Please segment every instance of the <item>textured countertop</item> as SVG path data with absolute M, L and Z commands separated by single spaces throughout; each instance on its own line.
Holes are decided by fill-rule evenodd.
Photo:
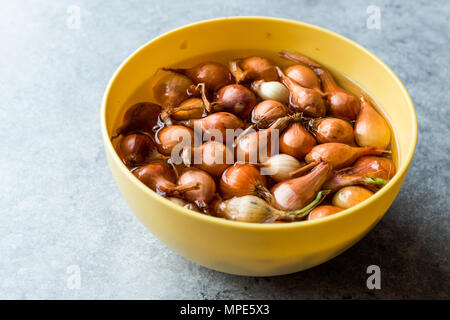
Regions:
M 242 298 L 259 299 L 376 298 L 450 298 L 449 225 L 450 144 L 449 67 L 449 29 L 450 3 L 446 1 L 351 1 L 271 1 L 251 0 L 205 1 L 191 0 L 187 7 L 183 1 L 49 1 L 45 4 L 29 1 L 0 1 L 0 118 L 1 122 L 0 139 L 0 298 L 17 299 L 51 298 L 76 299 L 87 298 L 191 299 Z M 188 261 L 167 248 L 136 219 L 119 193 L 106 162 L 99 126 L 99 109 L 105 87 L 115 69 L 134 50 L 157 35 L 188 23 L 216 17 L 235 15 L 265 15 L 300 20 L 327 28 L 350 38 L 368 48 L 389 65 L 405 84 L 415 104 L 419 122 L 419 142 L 410 170 L 402 189 L 386 216 L 363 240 L 333 260 L 312 269 L 292 275 L 268 278 L 239 277 L 212 271 Z M 381 270 L 381 290 L 369 290 L 366 286 L 368 265 L 378 265 Z M 369 29 L 366 22 L 372 12 L 369 4 L 380 9 L 380 29 Z M 80 12 L 80 24 L 70 18 Z M 79 271 L 81 282 L 76 282 L 73 277 Z

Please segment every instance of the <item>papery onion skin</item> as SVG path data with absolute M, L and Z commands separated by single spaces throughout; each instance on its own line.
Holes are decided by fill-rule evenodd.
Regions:
M 287 154 L 281 154 L 274 155 L 267 160 L 267 161 L 262 164 L 260 164 L 261 168 L 260 170 L 262 174 L 268 175 L 277 182 L 280 182 L 291 178 L 291 173 L 305 165 L 301 162 L 296 159 L 296 158 L 291 156 Z
M 323 205 L 317 207 L 310 212 L 307 219 L 310 220 L 314 220 L 326 217 L 337 213 L 343 211 L 343 209 L 341 208 L 329 205 Z
M 259 80 L 252 83 L 251 87 L 254 92 L 256 92 L 259 97 L 264 100 L 274 100 L 278 101 L 282 103 L 288 103 L 290 94 L 288 89 L 281 83 L 277 81 L 264 82 L 263 80 Z
M 187 191 L 183 193 L 183 198 L 188 201 L 194 203 L 201 209 L 205 209 L 212 200 L 216 191 L 216 185 L 214 180 L 209 174 L 202 170 L 195 168 L 186 168 L 183 172 L 178 179 L 177 184 L 179 186 L 194 184 L 198 185 L 197 189 Z
M 292 124 L 281 134 L 279 142 L 279 148 L 281 152 L 292 156 L 298 159 L 303 159 L 306 154 L 309 153 L 316 144 L 316 140 L 314 138 L 307 130 L 303 128 L 302 124 L 297 122 Z
M 320 84 L 318 76 L 308 67 L 300 64 L 295 64 L 297 65 L 292 65 L 287 67 L 283 69 L 284 73 L 290 78 L 295 81 L 303 87 L 313 89 L 320 89 Z
M 255 80 L 274 81 L 278 80 L 278 75 L 276 70 L 274 66 L 270 60 L 263 57 L 254 56 L 243 59 L 239 62 L 239 66 L 246 72 L 245 80 Z
M 178 125 L 174 125 L 161 128 L 156 134 L 156 141 L 158 148 L 159 152 L 165 155 L 171 155 L 174 147 L 179 146 L 180 143 L 183 142 L 188 146 L 192 146 L 194 142 L 194 134 L 193 130 L 184 126 Z
M 152 139 L 148 136 L 144 134 L 130 134 L 122 137 L 118 146 L 118 153 L 123 163 L 129 167 L 134 167 L 143 164 L 147 160 L 150 155 L 156 148 L 156 147 Z
M 314 200 L 305 206 L 297 210 L 287 211 L 278 210 L 265 201 L 255 196 L 250 195 L 239 197 L 234 197 L 228 200 L 218 202 L 215 207 L 215 211 L 217 216 L 231 220 L 246 222 L 263 223 L 273 223 L 278 219 L 288 221 L 298 221 L 303 219 L 313 209 L 320 204 L 328 193 L 328 191 L 321 190 L 317 194 Z
M 357 117 L 355 125 L 355 137 L 356 141 L 359 146 L 370 146 L 382 149 L 385 149 L 389 145 L 391 138 L 391 131 L 385 119 L 363 98 L 361 100 L 361 108 Z
M 191 68 L 181 69 L 166 69 L 176 72 L 184 74 L 196 84 L 204 83 L 208 91 L 215 91 L 226 85 L 233 83 L 233 77 L 229 70 L 223 65 L 217 62 L 208 61 L 200 63 Z
M 306 155 L 305 160 L 309 163 L 318 160 L 323 160 L 328 162 L 332 165 L 334 169 L 339 169 L 351 166 L 357 159 L 363 156 L 368 155 L 378 155 L 382 154 L 386 152 L 386 150 L 382 150 L 371 147 L 353 147 L 346 144 L 338 143 L 326 143 L 317 145 Z
M 352 145 L 354 144 L 354 134 L 352 125 L 348 122 L 338 118 L 334 118 L 329 117 L 325 118 L 319 118 L 310 120 L 309 125 L 310 130 L 319 144 L 327 143 L 332 142 L 342 143 Z
M 254 93 L 244 86 L 237 84 L 232 84 L 221 88 L 218 92 L 216 101 L 212 104 L 215 111 L 223 111 L 232 113 L 240 116 L 245 119 L 250 113 L 257 102 L 256 97 Z
M 282 210 L 296 210 L 304 207 L 314 200 L 317 194 L 321 189 L 322 186 L 330 176 L 332 171 L 332 166 L 326 162 L 321 162 L 309 173 L 303 176 L 280 182 L 271 188 L 271 192 L 273 195 L 274 202 L 273 204 L 275 208 Z
M 141 102 L 135 104 L 128 109 L 125 113 L 123 117 L 122 124 L 117 130 L 117 135 L 125 135 L 129 133 L 136 132 L 152 132 L 153 127 L 157 124 L 158 116 L 161 111 L 161 107 L 159 105 L 149 102 Z
M 216 212 L 217 216 L 230 220 L 245 222 L 262 223 L 274 222 L 278 216 L 277 211 L 272 208 L 262 199 L 252 195 L 247 195 L 240 197 L 236 197 L 220 202 L 216 207 Z
M 371 197 L 374 193 L 370 191 L 365 188 L 358 186 L 349 186 L 343 188 L 336 192 L 332 199 L 332 205 L 344 209 L 350 208 Z
M 260 128 L 266 128 L 273 124 L 276 120 L 289 114 L 289 109 L 285 105 L 278 101 L 272 100 L 264 100 L 256 105 L 253 109 L 251 119 L 252 123 L 256 124 Z
M 224 199 L 229 199 L 233 197 L 240 197 L 248 195 L 259 195 L 261 191 L 265 191 L 266 185 L 266 178 L 260 174 L 259 170 L 254 166 L 250 164 L 235 164 L 226 170 L 225 169 L 220 181 L 220 193 Z

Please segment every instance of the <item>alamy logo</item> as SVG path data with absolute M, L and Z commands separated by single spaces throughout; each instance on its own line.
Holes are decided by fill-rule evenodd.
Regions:
M 381 11 L 379 7 L 374 5 L 369 5 L 366 10 L 366 13 L 370 15 L 368 16 L 366 24 L 368 29 L 381 29 Z
M 68 274 L 67 281 L 67 288 L 70 289 L 80 289 L 81 287 L 81 274 L 80 267 L 77 265 L 71 265 L 66 268 L 66 273 Z
M 67 8 L 67 12 L 69 15 L 66 20 L 66 24 L 69 29 L 76 30 L 80 29 L 81 23 L 81 10 L 79 6 L 76 5 L 72 5 Z
M 375 265 L 371 265 L 367 267 L 366 273 L 371 275 L 367 278 L 366 284 L 368 289 L 372 290 L 375 289 L 381 289 L 381 271 L 379 266 Z

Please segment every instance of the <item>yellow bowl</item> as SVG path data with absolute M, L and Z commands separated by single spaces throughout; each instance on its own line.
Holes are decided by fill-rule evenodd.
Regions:
M 413 104 L 405 88 L 397 77 L 386 65 L 370 52 L 353 41 L 327 30 L 300 22 L 264 17 L 233 17 L 200 22 L 171 31 L 147 43 L 125 60 L 112 77 L 104 95 L 101 118 L 101 127 L 109 165 L 120 190 L 132 210 L 147 228 L 170 248 L 187 258 L 209 268 L 232 274 L 252 276 L 267 276 L 287 274 L 310 268 L 331 259 L 357 242 L 380 220 L 395 198 L 404 180 L 415 149 L 417 138 L 417 121 Z M 215 52 L 277 52 L 281 49 L 296 50 L 312 57 L 338 73 L 346 75 L 364 88 L 376 101 L 389 120 L 394 130 L 397 168 L 398 172 L 388 184 L 368 200 L 338 214 L 314 221 L 280 224 L 256 224 L 236 222 L 212 217 L 187 210 L 158 195 L 135 178 L 120 161 L 111 143 L 110 139 L 118 119 L 131 102 L 140 98 L 136 90 L 142 87 L 159 67 L 171 65 Z

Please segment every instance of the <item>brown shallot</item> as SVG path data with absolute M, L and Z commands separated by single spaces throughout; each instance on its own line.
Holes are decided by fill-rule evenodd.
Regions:
M 324 102 L 322 98 L 322 94 L 317 90 L 303 87 L 295 81 L 288 77 L 277 67 L 280 77 L 282 83 L 289 89 L 290 95 L 289 101 L 292 108 L 295 112 L 303 112 L 305 115 L 313 117 L 323 117 L 326 112 L 326 108 Z
M 322 160 L 326 161 L 332 165 L 334 169 L 338 169 L 345 168 L 350 166 L 359 158 L 366 155 L 379 155 L 387 153 L 390 153 L 390 151 L 374 148 L 376 147 L 353 147 L 346 144 L 340 143 L 326 143 L 317 145 L 307 154 L 305 158 L 306 162 L 312 162 L 318 160 Z
M 225 170 L 225 171 L 222 175 L 220 182 L 220 193 L 225 199 L 229 199 L 233 197 L 239 197 L 247 195 L 254 195 L 262 198 L 266 200 L 271 200 L 271 195 L 267 187 L 266 178 L 260 174 L 260 171 L 254 166 L 250 164 L 241 164 L 237 163 Z
M 215 91 L 233 82 L 233 77 L 227 67 L 217 62 L 208 61 L 200 63 L 190 68 L 181 69 L 183 68 L 175 69 L 165 68 L 164 70 L 180 73 L 186 76 L 194 82 L 195 84 L 204 83 L 208 91 Z
M 391 131 L 385 119 L 361 96 L 361 108 L 356 120 L 355 127 L 355 136 L 357 144 L 362 147 L 369 146 L 384 149 L 389 145 L 391 136 Z
M 354 134 L 352 125 L 347 121 L 337 118 L 327 117 L 325 118 L 317 118 L 311 119 L 308 123 L 308 129 L 313 135 L 319 144 L 331 142 L 345 143 L 350 145 L 354 144 Z
M 271 188 L 271 192 L 273 195 L 273 203 L 276 208 L 282 210 L 296 210 L 305 206 L 312 201 L 319 191 L 321 190 L 322 186 L 330 176 L 332 171 L 332 166 L 326 162 L 320 162 L 311 172 L 303 176 L 280 182 Z
M 183 193 L 183 198 L 189 202 L 195 203 L 200 209 L 205 210 L 213 199 L 216 189 L 215 181 L 209 174 L 202 170 L 195 168 L 186 168 L 182 173 L 178 179 L 177 184 L 179 188 L 183 188 L 183 186 L 189 186 L 194 185 L 198 188 L 188 190 Z
M 199 186 L 196 182 L 192 183 L 187 183 L 183 185 L 176 185 L 175 182 L 176 178 L 174 173 L 170 167 L 164 162 L 154 162 L 141 167 L 133 171 L 133 174 L 143 183 L 156 192 L 161 195 L 168 195 L 181 194 L 190 190 L 196 190 Z

